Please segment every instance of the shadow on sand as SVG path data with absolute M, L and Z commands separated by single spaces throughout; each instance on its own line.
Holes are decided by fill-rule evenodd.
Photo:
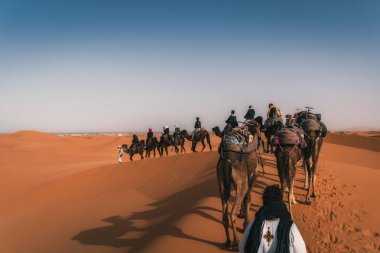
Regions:
M 126 251 L 134 253 L 140 252 L 153 242 L 157 238 L 163 236 L 170 236 L 183 239 L 192 240 L 211 245 L 227 251 L 224 246 L 224 242 L 216 242 L 196 237 L 185 233 L 179 228 L 175 224 L 186 215 L 195 214 L 221 224 L 221 210 L 217 208 L 209 206 L 200 206 L 194 207 L 196 202 L 208 197 L 219 197 L 216 175 L 216 169 L 214 168 L 204 175 L 203 181 L 197 184 L 152 203 L 148 205 L 149 210 L 132 213 L 129 217 L 115 216 L 108 217 L 102 220 L 110 224 L 108 225 L 81 231 L 71 239 L 87 245 L 96 245 L 107 246 L 117 248 L 126 248 Z M 279 183 L 277 175 L 270 173 L 266 173 L 265 176 L 260 175 L 254 185 L 252 193 L 261 195 L 261 190 L 268 185 L 267 181 L 271 184 Z M 143 221 L 148 224 L 145 228 L 140 228 L 135 225 L 135 221 Z M 256 212 L 261 206 L 251 203 L 250 210 Z M 273 163 L 264 158 L 264 162 L 265 166 L 276 167 Z M 217 212 L 220 217 L 211 216 L 207 211 Z M 232 202 L 235 196 L 231 196 Z
M 155 239 L 162 236 L 171 236 L 184 239 L 193 240 L 212 245 L 224 250 L 224 244 L 222 243 L 207 240 L 188 235 L 175 225 L 178 220 L 189 214 L 196 214 L 210 220 L 220 223 L 220 219 L 209 214 L 205 211 L 211 211 L 218 210 L 211 207 L 202 206 L 198 207 L 193 207 L 196 202 L 207 197 L 219 197 L 218 189 L 215 170 L 214 173 L 209 174 L 206 179 L 200 183 L 155 202 L 147 205 L 153 209 L 134 213 L 128 217 L 114 216 L 103 219 L 103 221 L 111 224 L 105 226 L 82 231 L 73 237 L 72 240 L 76 240 L 83 244 L 108 246 L 118 248 L 129 248 L 127 252 L 140 252 Z M 149 224 L 147 227 L 141 228 L 134 226 L 134 221 L 141 221 L 145 221 Z M 127 237 L 131 233 L 135 233 L 139 233 L 139 237 L 131 239 L 121 239 L 122 236 Z

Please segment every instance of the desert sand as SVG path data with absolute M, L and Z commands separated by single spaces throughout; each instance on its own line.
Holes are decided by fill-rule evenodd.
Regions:
M 30 131 L 23 131 L 0 136 L 0 253 L 119 252 L 228 252 L 222 247 L 225 237 L 221 221 L 221 207 L 218 195 L 215 166 L 218 158 L 217 147 L 220 140 L 212 135 L 213 152 L 191 153 L 187 142 L 188 155 L 176 155 L 172 152 L 169 157 L 145 159 L 130 162 L 125 155 L 121 164 L 117 164 L 117 146 L 124 143 L 130 144 L 131 136 L 108 136 L 66 137 Z M 304 175 L 300 168 L 297 173 L 296 196 L 298 203 L 294 207 L 295 221 L 305 239 L 309 252 L 380 252 L 380 205 L 379 201 L 380 169 L 380 150 L 379 133 L 370 134 L 358 133 L 331 133 L 324 142 L 317 174 L 317 197 L 310 207 L 303 204 L 305 193 L 303 189 Z M 279 183 L 273 156 L 266 153 L 263 157 L 266 168 L 266 175 L 260 175 L 252 193 L 251 218 L 261 205 L 260 194 L 266 185 Z M 243 228 L 240 219 L 237 227 Z

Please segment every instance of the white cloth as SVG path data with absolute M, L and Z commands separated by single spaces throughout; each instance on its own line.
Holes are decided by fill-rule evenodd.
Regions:
M 121 147 L 117 149 L 119 150 L 118 158 L 118 162 L 121 163 L 122 161 L 123 151 Z
M 274 220 L 265 220 L 264 223 L 261 241 L 259 246 L 258 253 L 271 253 L 275 252 L 277 245 L 276 231 L 280 220 L 276 219 Z M 303 239 L 295 223 L 294 222 L 289 233 L 290 245 L 290 253 L 307 253 L 306 247 Z M 244 233 L 243 239 L 240 241 L 239 250 L 240 253 L 244 253 L 244 247 L 248 238 L 249 232 L 253 223 L 253 220 L 247 227 Z M 267 241 L 264 236 L 270 233 L 273 237 L 273 239 Z M 269 229 L 269 233 L 268 232 Z

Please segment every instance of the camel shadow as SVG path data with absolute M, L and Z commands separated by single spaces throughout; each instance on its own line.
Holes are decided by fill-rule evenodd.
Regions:
M 108 246 L 116 248 L 126 248 L 128 252 L 140 252 L 155 239 L 162 236 L 168 236 L 196 241 L 214 246 L 220 249 L 225 249 L 223 242 L 217 242 L 208 240 L 187 234 L 174 224 L 188 214 L 195 214 L 214 222 L 221 223 L 221 221 L 206 211 L 221 211 L 213 207 L 205 206 L 194 207 L 194 204 L 200 200 L 209 197 L 219 197 L 218 189 L 215 170 L 210 174 L 202 182 L 149 204 L 150 209 L 133 213 L 129 217 L 112 216 L 102 220 L 111 224 L 109 225 L 81 231 L 71 239 L 87 245 L 97 245 Z M 141 229 L 134 225 L 136 221 L 143 221 L 149 225 Z

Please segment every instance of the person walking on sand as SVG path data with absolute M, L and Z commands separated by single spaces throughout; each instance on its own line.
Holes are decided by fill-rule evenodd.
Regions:
M 273 185 L 265 188 L 262 198 L 263 200 L 263 206 L 258 211 L 255 216 L 255 219 L 249 224 L 245 230 L 243 238 L 240 243 L 239 248 L 240 253 L 307 253 L 305 243 L 297 227 L 291 218 L 291 216 L 283 200 L 283 193 L 278 185 Z
M 122 163 L 122 161 L 123 151 L 122 146 L 119 145 L 118 148 L 118 162 L 121 163 Z

